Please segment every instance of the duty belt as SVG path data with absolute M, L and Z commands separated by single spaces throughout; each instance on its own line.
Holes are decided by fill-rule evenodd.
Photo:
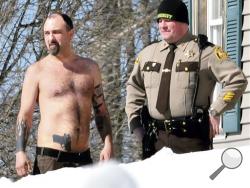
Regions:
M 158 130 L 166 131 L 170 133 L 174 134 L 178 136 L 183 136 L 192 137 L 201 135 L 203 133 L 208 131 L 209 130 L 209 126 L 208 119 L 203 117 L 195 118 L 191 117 L 193 116 L 187 116 L 189 117 L 174 118 L 176 119 L 166 120 L 158 120 L 154 119 L 153 118 L 152 123 L 157 129 Z

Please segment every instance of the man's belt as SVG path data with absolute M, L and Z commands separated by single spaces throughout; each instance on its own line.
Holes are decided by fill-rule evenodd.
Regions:
M 69 162 L 80 163 L 84 163 L 88 164 L 92 163 L 92 161 L 90 153 L 90 149 L 85 150 L 87 151 L 81 152 L 66 152 L 50 148 L 42 147 L 36 147 L 36 154 L 39 155 L 49 156 L 57 159 L 58 162 Z

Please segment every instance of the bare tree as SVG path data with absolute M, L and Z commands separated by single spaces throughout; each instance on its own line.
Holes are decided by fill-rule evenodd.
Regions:
M 19 109 L 21 88 L 24 74 L 28 66 L 41 58 L 47 54 L 44 44 L 42 31 L 44 21 L 51 12 L 60 11 L 64 12 L 70 15 L 73 19 L 75 27 L 75 35 L 73 43 L 74 49 L 79 55 L 92 58 L 97 61 L 102 71 L 104 90 L 106 102 L 110 112 L 113 128 L 114 140 L 116 147 L 117 158 L 123 161 L 132 161 L 138 158 L 138 148 L 131 137 L 127 125 L 126 115 L 124 110 L 126 91 L 126 82 L 132 69 L 134 60 L 139 50 L 157 38 L 157 33 L 155 29 L 154 20 L 159 0 L 72 0 L 25 0 L 21 1 L 15 0 L 0 1 L 0 88 L 0 159 L 5 162 L 4 168 L 1 168 L 0 173 L 10 177 L 15 177 L 14 164 L 14 155 L 15 147 L 14 132 L 17 113 Z M 34 128 L 29 143 L 30 147 L 27 148 L 32 156 L 36 140 L 35 131 L 36 126 L 39 120 L 39 112 L 37 108 L 34 117 Z M 101 141 L 95 130 L 91 129 L 92 134 L 91 143 L 95 157 L 99 152 Z

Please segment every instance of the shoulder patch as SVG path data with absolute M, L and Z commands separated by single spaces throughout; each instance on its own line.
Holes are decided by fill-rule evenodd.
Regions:
M 217 58 L 221 61 L 226 60 L 228 58 L 228 54 L 220 47 L 215 47 L 214 52 Z
M 140 59 L 141 58 L 137 57 L 134 63 L 137 64 L 139 64 L 140 60 Z

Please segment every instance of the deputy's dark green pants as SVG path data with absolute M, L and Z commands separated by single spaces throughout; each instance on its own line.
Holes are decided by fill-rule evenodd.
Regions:
M 173 134 L 168 131 L 162 131 L 160 130 L 158 135 L 158 139 L 155 145 L 156 150 L 159 151 L 161 148 L 166 147 L 170 148 L 175 153 L 185 153 L 199 151 L 203 151 L 211 149 L 212 141 L 213 140 L 209 139 L 209 135 L 208 134 L 208 138 L 197 138 L 183 137 L 179 137 Z

